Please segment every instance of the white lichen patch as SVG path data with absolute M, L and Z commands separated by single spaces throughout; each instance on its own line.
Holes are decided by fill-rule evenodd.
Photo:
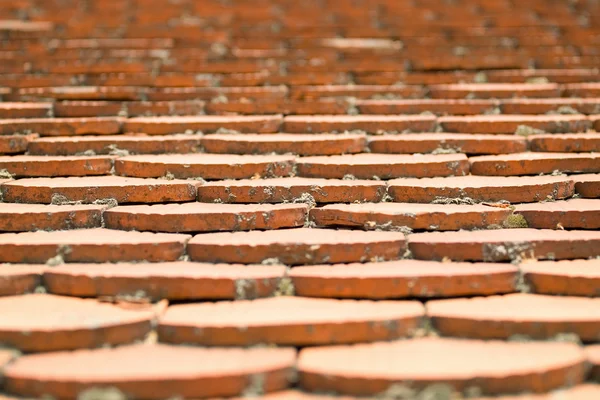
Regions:
M 512 242 L 500 244 L 488 243 L 483 245 L 483 257 L 484 261 L 488 262 L 503 261 L 508 260 L 514 263 L 519 263 L 525 259 L 535 258 L 532 244 L 525 242 Z
M 536 135 L 545 134 L 546 132 L 542 130 L 534 128 L 530 126 L 526 125 L 519 125 L 516 130 L 515 134 L 520 136 L 527 137 L 532 135 Z
M 116 387 L 93 387 L 80 392 L 77 397 L 77 400 L 127 400 L 127 396 Z
M 571 106 L 560 106 L 558 109 L 549 111 L 545 114 L 550 115 L 575 115 L 582 114 Z
M 112 144 L 106 147 L 109 149 L 108 154 L 111 155 L 122 157 L 129 156 L 130 154 L 129 150 L 120 149 L 115 145 L 117 144 Z
M 294 296 L 295 292 L 295 289 L 292 281 L 291 278 L 287 277 L 282 277 L 284 278 L 281 278 L 278 284 L 277 289 L 274 293 L 274 296 Z
M 58 248 L 55 256 L 51 258 L 46 261 L 46 265 L 51 266 L 51 267 L 61 265 L 65 263 L 64 257 L 69 254 L 70 254 L 72 250 L 70 246 L 66 245 L 60 245 Z
M 14 175 L 13 175 L 6 169 L 0 169 L 0 179 L 13 179 Z
M 465 205 L 472 205 L 476 204 L 476 201 L 469 197 L 453 198 L 444 197 L 440 197 L 438 196 L 430 203 L 435 204 L 444 204 Z

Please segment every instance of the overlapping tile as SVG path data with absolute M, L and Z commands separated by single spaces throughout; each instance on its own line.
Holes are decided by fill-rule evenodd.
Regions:
M 96 228 L 102 226 L 102 214 L 106 206 L 96 205 L 43 205 L 21 204 L 0 203 L 0 232 L 18 232 L 42 230 L 50 231 L 55 230 L 79 229 L 88 228 Z
M 208 264 L 184 262 L 171 262 L 169 263 L 129 263 L 107 264 L 64 264 L 44 271 L 44 284 L 50 293 L 68 296 L 111 298 L 115 300 L 132 301 L 136 299 L 155 300 L 166 299 L 171 300 L 226 299 L 248 299 L 271 296 L 279 290 L 285 274 L 285 267 L 274 265 L 250 265 Z M 11 265 L 3 269 L 14 268 L 18 272 L 19 265 Z
M 512 203 L 535 202 L 546 200 L 556 200 L 571 197 L 574 193 L 575 185 L 573 181 L 574 177 L 549 176 L 537 177 L 464 176 L 464 177 L 429 178 L 417 179 L 397 179 L 389 181 L 389 193 L 394 201 L 423 203 L 438 202 L 442 203 L 481 202 L 500 202 L 504 201 Z
M 232 135 L 214 134 L 204 136 L 201 141 L 203 149 L 209 153 L 232 154 L 262 154 L 275 153 L 282 154 L 289 153 L 308 156 L 332 155 L 363 152 L 366 146 L 366 136 L 358 134 L 338 135 L 324 134 L 320 135 L 306 134 L 277 134 L 273 135 L 255 134 Z
M 283 155 L 236 155 L 204 154 L 192 154 L 174 155 L 145 155 L 121 157 L 115 160 L 115 170 L 118 175 L 142 178 L 151 178 L 168 177 L 181 179 L 192 178 L 200 178 L 209 180 L 224 179 L 247 179 L 253 177 L 279 177 L 290 176 L 293 171 L 295 157 Z
M 501 296 L 481 297 L 466 299 L 452 299 L 431 301 L 427 303 L 427 312 L 435 329 L 441 334 L 447 336 L 466 337 L 484 339 L 508 339 L 514 336 L 523 336 L 538 340 L 549 339 L 567 333 L 575 335 L 585 342 L 597 341 L 600 327 L 600 299 L 591 299 L 580 297 L 564 297 L 521 293 Z
M 230 397 L 242 394 L 252 383 L 251 376 L 259 374 L 264 377 L 259 387 L 266 392 L 281 391 L 290 385 L 289 376 L 296 358 L 295 350 L 283 348 L 271 349 L 266 348 L 244 349 L 206 349 L 187 346 L 153 345 L 138 344 L 115 348 L 84 350 L 25 356 L 12 363 L 5 370 L 5 387 L 8 392 L 23 396 L 38 397 L 45 395 L 66 398 L 74 398 L 95 387 L 114 387 L 121 393 L 145 399 L 158 399 L 181 395 L 190 398 Z M 83 364 L 91 367 L 82 368 Z
M 0 398 L 114 399 L 215 398 L 279 398 L 331 400 L 366 398 L 546 400 L 550 399 L 597 400 L 599 376 L 596 327 L 599 174 L 597 163 L 600 110 L 598 5 L 593 2 L 527 2 L 475 0 L 453 4 L 440 0 L 412 2 L 241 2 L 195 1 L 89 2 L 79 7 L 51 0 L 14 2 L 0 9 L 0 156 L 0 263 L 0 294 L 1 298 L 62 298 L 56 309 L 62 322 L 81 327 L 69 343 L 66 332 L 59 340 L 77 351 L 37 357 L 11 352 L 1 360 Z M 175 347 L 156 345 L 157 331 L 153 324 L 142 334 L 105 340 L 93 333 L 106 327 L 101 309 L 117 310 L 115 314 L 166 311 L 172 326 L 159 339 L 177 343 Z M 407 335 L 428 338 L 376 343 L 359 358 L 350 358 L 372 345 L 302 350 L 316 355 L 308 371 L 291 349 L 243 349 L 234 356 L 226 349 L 181 348 L 181 343 L 273 346 L 284 343 L 297 346 L 392 339 Z M 28 323 L 51 316 L 10 305 L 8 314 Z M 51 348 L 25 330 L 16 333 L 22 349 Z M 120 346 L 81 352 L 85 335 L 97 341 L 88 346 Z M 134 332 L 125 318 L 115 322 L 120 332 Z M 80 314 L 68 304 L 96 304 Z M 498 337 L 500 342 L 476 342 L 467 337 Z M 56 337 L 59 323 L 41 333 Z M 432 338 L 439 335 L 456 335 L 456 340 Z M 406 304 L 419 312 L 403 313 Z
M 576 175 L 572 178 L 575 183 L 575 191 L 580 195 L 585 198 L 600 198 L 600 174 L 582 174 L 580 175 Z
M 532 135 L 527 138 L 531 151 L 548 152 L 600 152 L 600 134 L 596 133 L 586 133 L 584 134 L 559 134 L 537 135 Z
M 418 134 L 386 135 L 377 136 L 369 138 L 369 149 L 374 153 L 397 153 L 401 154 L 420 153 L 442 153 L 493 154 L 519 153 L 527 150 L 527 141 L 522 137 L 511 135 L 447 134 L 439 133 L 431 134 L 422 133 Z
M 395 131 L 400 132 L 409 130 L 416 132 L 421 132 L 430 131 L 434 127 L 435 117 L 431 116 L 419 115 L 404 116 L 402 115 L 367 115 L 349 116 L 327 115 L 321 115 L 317 116 L 285 116 L 282 128 L 282 132 L 298 133 L 310 133 L 331 132 L 335 131 L 340 132 L 355 130 L 361 130 L 371 133 L 390 131 Z
M 175 261 L 183 255 L 186 242 L 190 236 L 181 234 L 173 234 L 142 232 L 130 232 L 100 228 L 82 230 L 42 231 L 0 234 L 0 262 L 21 263 L 52 263 L 65 261 L 72 262 L 99 262 L 144 261 L 155 262 L 162 261 Z
M 18 295 L 28 293 L 32 293 L 42 282 L 42 275 L 47 266 L 39 265 L 15 264 L 0 264 L 0 296 L 7 296 Z
M 209 132 L 216 131 L 221 128 L 231 129 L 243 132 L 257 132 L 262 133 L 277 132 L 281 123 L 281 116 L 201 116 L 193 117 L 189 116 L 171 117 L 143 117 L 131 118 L 125 121 L 123 125 L 123 132 L 130 133 L 144 133 L 150 135 L 184 133 L 187 131 L 197 132 L 195 131 Z
M 10 174 L 16 177 L 50 177 L 73 176 L 89 176 L 106 175 L 110 174 L 113 164 L 114 157 L 108 156 L 39 156 L 17 155 L 15 156 L 0 156 L 0 169 L 5 170 Z
M 416 155 L 366 154 L 357 154 L 355 155 L 325 156 L 319 157 L 304 157 L 296 159 L 297 172 L 299 176 L 316 178 L 339 179 L 346 177 L 352 177 L 360 179 L 389 179 L 401 177 L 430 177 L 461 176 L 469 173 L 469 164 L 464 154 Z
M 536 293 L 552 295 L 579 296 L 597 297 L 600 290 L 598 285 L 600 280 L 600 261 L 597 259 L 580 259 L 578 260 L 546 261 L 541 261 L 525 260 L 520 266 L 526 284 L 528 284 L 531 291 Z
M 141 339 L 150 332 L 155 313 L 151 305 L 143 309 L 130 310 L 96 300 L 82 299 L 44 294 L 27 294 L 25 295 L 0 297 L 0 307 L 2 311 L 0 319 L 0 340 L 7 345 L 29 352 L 68 350 L 129 343 Z
M 103 136 L 59 137 L 41 138 L 30 143 L 27 148 L 30 155 L 59 155 L 96 154 L 124 155 L 135 154 L 156 154 L 171 153 L 182 154 L 199 152 L 201 137 L 193 135 L 172 135 L 162 136 L 122 135 L 116 136 L 109 135 Z
M 8 180 L 1 183 L 0 189 L 6 202 L 28 203 L 57 204 L 68 202 L 75 202 L 92 203 L 99 200 L 113 199 L 120 203 L 153 203 L 193 201 L 196 197 L 196 186 L 200 183 L 193 181 L 157 179 L 148 179 L 108 176 L 100 177 L 85 177 L 51 178 Z
M 541 229 L 600 229 L 600 202 L 595 199 L 570 199 L 572 200 L 543 203 L 522 204 L 516 205 L 514 210 L 516 214 L 523 216 L 529 227 Z
M 418 388 L 422 388 L 428 385 L 443 382 L 464 393 L 475 380 L 480 391 L 486 394 L 496 394 L 529 391 L 541 392 L 584 381 L 585 357 L 582 350 L 573 344 L 544 342 L 520 343 L 510 343 L 495 341 L 426 338 L 419 339 L 360 345 L 310 348 L 301 351 L 297 362 L 300 373 L 300 387 L 314 392 L 333 391 L 338 393 L 363 396 L 373 396 L 394 388 L 394 384 Z
M 392 260 L 399 258 L 404 254 L 405 246 L 404 234 L 397 232 L 365 232 L 345 230 L 299 228 L 295 229 L 263 231 L 237 232 L 230 233 L 226 232 L 203 234 L 197 235 L 188 242 L 187 249 L 191 259 L 195 261 L 238 263 L 257 263 L 273 261 L 289 265 L 352 262 L 364 262 L 374 259 Z
M 503 155 L 479 156 L 470 158 L 471 172 L 474 175 L 501 176 L 515 176 L 560 173 L 595 173 L 600 172 L 600 153 L 550 153 L 533 152 L 529 153 L 522 153 Z
M 198 200 L 205 202 L 244 203 L 275 203 L 301 201 L 313 201 L 317 203 L 341 203 L 364 202 L 376 202 L 381 201 L 386 191 L 386 185 L 384 181 L 370 180 L 353 180 L 291 177 L 289 178 L 259 179 L 225 180 L 206 183 L 198 187 Z
M 28 147 L 31 141 L 35 139 L 37 136 L 36 134 L 24 135 L 18 134 L 13 135 L 4 135 L 0 136 L 0 154 L 14 154 L 23 153 L 28 150 Z
M 600 232 L 576 230 L 571 231 L 524 228 L 519 229 L 507 229 L 475 231 L 437 232 L 414 233 L 409 236 L 408 245 L 415 258 L 439 260 L 446 258 L 459 261 L 463 260 L 502 261 L 525 259 L 571 259 L 595 257 L 597 254 L 596 247 L 600 242 Z
M 511 134 L 516 132 L 520 125 L 533 130 L 539 130 L 551 133 L 585 132 L 588 129 L 592 128 L 592 122 L 585 116 L 561 115 L 486 115 L 484 116 L 448 116 L 440 117 L 438 120 L 443 129 L 448 132 L 473 133 L 506 134 Z
M 347 204 L 329 205 L 312 209 L 310 213 L 310 219 L 317 227 L 347 227 L 361 228 L 367 230 L 396 230 L 406 228 L 413 230 L 432 230 L 439 231 L 469 229 L 484 229 L 491 225 L 503 225 L 511 214 L 511 210 L 507 208 L 493 207 L 482 205 L 423 204 L 411 203 L 367 203 L 363 204 Z
M 92 134 L 99 135 L 97 134 L 107 135 L 120 133 L 122 118 L 99 117 L 97 118 L 39 118 L 17 119 L 4 119 L 0 120 L 0 134 L 25 133 L 36 133 L 42 136 L 74 136 Z
M 481 263 L 446 263 L 415 260 L 396 261 L 361 264 L 348 264 L 325 266 L 304 266 L 294 268 L 289 274 L 294 285 L 295 293 L 300 296 L 316 297 L 380 299 L 446 297 L 496 294 L 514 292 L 518 268 L 505 264 Z
M 411 335 L 419 328 L 424 312 L 422 304 L 416 301 L 395 301 L 383 302 L 319 299 L 283 296 L 267 299 L 244 301 L 178 305 L 171 306 L 160 319 L 158 327 L 159 340 L 168 343 L 190 343 L 213 346 L 234 346 L 267 343 L 271 344 L 300 346 L 365 342 L 391 339 Z
M 174 232 L 245 231 L 270 229 L 293 228 L 303 226 L 306 220 L 308 212 L 308 206 L 304 204 L 252 205 L 194 203 L 159 205 L 133 205 L 119 206 L 106 211 L 103 215 L 106 228 L 141 231 Z

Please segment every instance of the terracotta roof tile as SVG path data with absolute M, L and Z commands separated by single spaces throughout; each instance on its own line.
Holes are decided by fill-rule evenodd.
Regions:
M 184 343 L 213 346 L 251 345 L 263 343 L 299 346 L 366 342 L 392 339 L 413 334 L 419 326 L 424 313 L 424 306 L 418 301 L 395 301 L 381 302 L 323 299 L 282 296 L 273 298 L 243 301 L 177 305 L 171 306 L 160 319 L 158 327 L 159 340 L 173 344 Z
M 151 345 L 138 344 L 110 349 L 81 350 L 74 352 L 59 352 L 25 356 L 10 364 L 5 371 L 5 386 L 8 391 L 23 396 L 36 396 L 49 395 L 62 398 L 75 398 L 86 390 L 100 386 L 110 386 L 135 397 L 149 399 L 160 399 L 180 395 L 190 398 L 225 397 L 240 395 L 252 384 L 251 376 L 258 374 L 264 376 L 259 385 L 261 391 L 270 392 L 286 389 L 289 384 L 289 374 L 295 361 L 295 350 L 282 348 L 228 349 L 207 349 L 185 346 Z
M 69 262 L 107 262 L 130 261 L 173 261 L 178 259 L 184 252 L 186 242 L 190 236 L 179 234 L 128 232 L 98 228 L 93 229 L 60 231 L 42 231 L 0 234 L 0 262 L 27 263 L 44 263 L 57 257 Z
M 310 391 L 334 391 L 339 393 L 366 396 L 379 394 L 392 389 L 394 384 L 418 388 L 434 383 L 443 382 L 460 391 L 465 391 L 475 379 L 480 392 L 491 394 L 496 394 L 527 391 L 548 391 L 569 384 L 581 382 L 584 378 L 585 355 L 575 344 L 546 342 L 514 343 L 495 341 L 426 338 L 410 340 L 349 346 L 322 347 L 303 349 L 299 356 L 300 386 Z M 398 359 L 404 360 L 399 364 Z
M 0 187 L 6 202 L 34 203 L 51 203 L 55 199 L 60 202 L 67 201 L 80 201 L 84 203 L 91 203 L 98 200 L 107 199 L 114 199 L 119 203 L 142 203 L 181 202 L 190 201 L 196 199 L 196 188 L 198 182 L 181 180 L 147 179 L 106 176 L 100 177 L 82 177 L 5 180 Z
M 308 211 L 306 204 L 249 205 L 196 203 L 183 203 L 185 204 L 119 206 L 106 211 L 103 215 L 105 226 L 112 229 L 134 230 L 140 231 L 178 232 L 242 231 L 260 229 L 260 230 L 271 229 L 291 228 L 303 226 L 306 220 Z
M 0 9 L 0 301 L 8 304 L 0 319 L 12 314 L 19 322 L 13 338 L 27 354 L 1 367 L 0 399 L 52 397 L 58 399 L 250 398 L 310 400 L 495 398 L 504 400 L 599 399 L 596 314 L 599 295 L 600 202 L 600 29 L 596 21 L 600 8 L 594 1 L 343 1 L 304 2 L 261 0 L 250 2 L 140 0 L 85 3 L 17 0 Z M 136 327 L 127 317 L 107 327 L 102 309 L 118 316 L 150 311 L 151 315 Z M 294 349 L 270 348 L 284 343 L 303 348 L 310 365 L 295 362 Z M 181 348 L 181 344 L 251 346 L 247 349 Z M 49 322 L 34 336 L 22 327 L 43 318 Z M 22 299 L 40 299 L 39 311 L 23 312 Z M 37 358 L 27 351 L 73 349 Z M 153 318 L 166 312 L 162 329 Z M 479 342 L 471 338 L 500 338 L 498 342 Z M 81 352 L 83 347 L 120 346 Z M 178 345 L 174 347 L 154 344 L 160 339 Z M 70 324 L 74 331 L 61 331 L 59 324 Z
M 0 340 L 7 345 L 29 352 L 53 351 L 95 347 L 128 343 L 143 338 L 151 329 L 151 323 L 155 313 L 151 306 L 144 309 L 132 310 L 93 300 L 42 294 L 29 294 L 25 295 L 0 297 L 0 307 L 2 311 L 0 319 Z
M 64 264 L 44 271 L 44 283 L 50 293 L 83 297 L 110 297 L 127 301 L 139 297 L 157 300 L 165 298 L 171 300 L 222 299 L 247 299 L 272 296 L 277 290 L 285 273 L 285 267 L 274 265 L 265 266 L 259 265 L 208 264 L 184 262 L 179 261 L 167 263 L 129 263 L 107 264 Z M 15 267 L 18 272 L 20 265 L 12 265 L 5 267 L 0 266 L 0 271 Z
M 24 294 L 33 292 L 42 282 L 42 275 L 47 266 L 39 265 L 15 264 L 0 264 L 0 296 L 8 296 Z
M 305 266 L 294 268 L 289 274 L 294 285 L 295 293 L 300 296 L 319 297 L 384 299 L 388 298 L 435 297 L 445 297 L 494 294 L 515 291 L 517 268 L 506 264 L 480 263 L 445 263 L 416 260 L 401 260 L 385 262 L 361 264 L 348 264 L 325 266 Z
M 374 259 L 396 259 L 403 255 L 405 248 L 405 241 L 403 233 L 393 232 L 364 232 L 341 230 L 299 228 L 294 229 L 263 231 L 210 233 L 197 235 L 188 242 L 188 252 L 192 260 L 210 262 L 249 263 L 259 263 L 275 259 L 284 264 L 290 265 L 328 263 L 355 262 L 364 262 Z
M 584 342 L 595 341 L 600 332 L 600 299 L 589 299 L 581 297 L 566 297 L 519 293 L 501 296 L 479 297 L 468 299 L 452 299 L 431 301 L 427 303 L 427 314 L 431 318 L 433 326 L 441 335 L 487 339 L 508 339 L 512 336 L 520 335 L 535 339 L 548 339 L 566 332 L 577 335 Z

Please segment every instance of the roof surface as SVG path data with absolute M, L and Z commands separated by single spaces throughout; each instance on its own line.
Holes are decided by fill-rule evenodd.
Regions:
M 0 400 L 41 398 L 97 400 L 254 397 L 275 400 L 345 400 L 365 398 L 412 400 L 490 399 L 515 400 L 600 400 L 600 132 L 600 3 L 592 1 L 510 0 L 327 0 L 311 2 L 263 0 L 19 0 L 0 4 L 0 377 Z

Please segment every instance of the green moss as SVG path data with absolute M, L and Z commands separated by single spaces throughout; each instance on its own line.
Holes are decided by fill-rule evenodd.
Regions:
M 528 224 L 526 220 L 522 215 L 518 214 L 510 214 L 503 223 L 503 227 L 506 228 L 528 228 Z

